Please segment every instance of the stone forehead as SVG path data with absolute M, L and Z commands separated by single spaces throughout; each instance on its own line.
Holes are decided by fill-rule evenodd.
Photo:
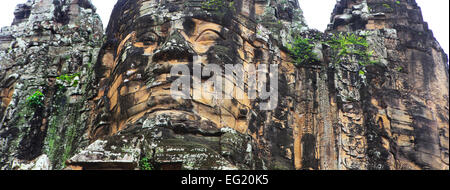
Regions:
M 107 32 L 109 38 L 114 38 L 115 34 L 126 34 L 135 31 L 154 27 L 164 25 L 170 21 L 170 28 L 185 28 L 182 24 L 186 18 L 194 18 L 218 24 L 240 34 L 245 33 L 242 28 L 263 34 L 271 34 L 273 39 L 280 41 L 284 44 L 289 41 L 293 33 L 297 33 L 306 28 L 302 14 L 297 1 L 293 0 L 259 0 L 255 1 L 245 0 L 168 0 L 164 1 L 158 0 L 119 0 L 112 14 L 115 19 L 110 21 Z M 135 22 L 129 22 L 131 18 Z

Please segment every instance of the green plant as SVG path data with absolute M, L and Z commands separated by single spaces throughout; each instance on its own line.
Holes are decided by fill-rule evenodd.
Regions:
M 359 75 L 365 75 L 365 71 L 363 70 L 359 70 Z
M 327 42 L 331 47 L 334 50 L 339 50 L 339 51 L 338 55 L 341 56 L 349 54 L 359 54 L 363 53 L 359 50 L 355 50 L 354 46 L 361 46 L 362 48 L 366 48 L 368 47 L 368 43 L 366 39 L 362 36 L 358 36 L 352 33 L 348 34 L 340 34 L 336 36 L 335 34 L 332 38 L 332 39 Z
M 396 4 L 400 5 L 402 3 L 398 0 L 396 2 Z
M 228 2 L 225 0 L 207 0 L 202 3 L 202 7 L 203 9 L 217 11 L 225 9 L 233 10 L 233 11 L 235 10 L 234 5 L 234 1 Z
M 154 168 L 152 164 L 151 165 L 151 160 L 147 157 L 145 157 L 141 159 L 139 163 L 139 166 L 141 170 L 153 170 Z
M 365 36 L 359 36 L 350 32 L 349 34 L 343 34 L 335 35 L 326 43 L 337 53 L 337 57 L 335 57 L 336 62 L 339 63 L 343 60 L 342 57 L 350 55 L 355 55 L 358 57 L 360 68 L 359 75 L 365 75 L 364 68 L 368 65 L 375 64 L 378 62 L 371 59 L 374 57 L 374 51 L 367 51 L 369 45 Z
M 384 2 L 383 6 L 388 9 L 392 9 L 390 5 L 385 3 Z
M 383 5 L 383 7 L 384 7 L 390 11 L 391 11 L 395 10 L 391 7 L 391 5 L 385 3 L 381 5 Z M 397 4 L 398 4 L 398 3 L 397 2 Z
M 71 59 L 72 56 L 70 55 L 66 55 L 62 58 L 65 60 L 67 60 Z
M 79 83 L 80 74 L 79 73 L 75 73 L 70 75 L 69 74 L 65 74 L 60 76 L 56 78 L 60 89 L 67 87 L 65 86 L 77 87 Z
M 296 38 L 293 43 L 288 45 L 288 48 L 292 56 L 295 60 L 297 65 L 302 64 L 312 63 L 319 62 L 318 57 L 317 59 L 317 54 L 313 52 L 314 46 L 310 39 L 304 38 Z
M 44 96 L 44 94 L 40 91 L 39 90 L 37 91 L 26 99 L 26 103 L 29 107 L 33 108 L 37 108 L 38 107 L 43 106 Z
M 399 72 L 401 72 L 405 69 L 401 66 L 397 67 L 396 66 L 396 70 Z

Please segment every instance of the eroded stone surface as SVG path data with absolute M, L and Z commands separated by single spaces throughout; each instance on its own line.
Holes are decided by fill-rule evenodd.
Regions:
M 155 169 L 186 169 L 191 170 L 214 169 L 297 169 L 344 170 L 387 169 L 400 170 L 423 169 L 448 169 L 449 82 L 447 57 L 422 18 L 419 6 L 412 0 L 338 0 L 327 33 L 307 29 L 296 0 L 219 0 L 215 1 L 181 0 L 156 1 L 152 0 L 119 0 L 112 14 L 102 48 L 96 51 L 101 38 L 98 26 L 78 25 L 77 18 L 91 18 L 97 23 L 96 11 L 88 1 L 71 1 L 60 4 L 42 0 L 37 3 L 31 1 L 16 8 L 14 26 L 2 29 L 0 37 L 1 59 L 0 71 L 1 113 L 5 121 L 0 129 L 1 165 L 4 169 L 30 169 L 35 158 L 42 154 L 42 146 L 47 150 L 53 169 L 59 169 L 64 162 L 68 169 L 142 169 L 143 159 Z M 210 99 L 211 92 L 200 91 L 206 97 L 187 100 L 170 96 L 170 87 L 177 76 L 170 76 L 170 70 L 175 65 L 185 65 L 192 68 L 194 63 L 211 64 L 239 64 L 246 65 L 277 64 L 279 68 L 278 91 L 279 95 L 277 109 L 270 111 L 259 110 L 260 100 L 251 100 L 244 88 L 244 98 L 239 98 L 234 94 L 230 100 Z M 296 64 L 288 47 L 295 38 L 310 38 L 317 61 L 305 64 Z M 368 46 L 352 44 L 350 49 L 359 53 L 345 53 L 333 48 L 332 42 L 340 32 L 365 38 Z M 28 116 L 33 112 L 22 105 L 25 98 L 38 88 L 45 91 L 45 112 Z M 63 74 L 81 72 L 77 87 L 66 86 L 64 102 L 58 98 L 56 77 Z M 68 28 L 36 30 L 19 28 L 32 23 L 29 16 L 51 28 L 67 24 Z M 58 67 L 43 67 L 42 56 Z M 45 133 L 29 131 L 30 126 L 39 126 Z M 68 144 L 69 148 L 60 149 L 50 148 L 57 144 Z M 237 83 L 223 73 L 216 74 L 225 77 L 227 83 Z M 31 147 L 33 154 L 23 154 L 24 147 Z M 368 64 L 364 53 L 370 52 L 372 64 Z M 191 88 L 188 95 L 193 97 L 199 90 Z M 94 40 L 83 38 L 85 33 L 94 35 Z M 9 165 L 12 160 L 19 164 L 14 168 Z M 63 60 L 66 54 L 72 55 L 67 62 Z M 18 68 L 32 69 L 32 74 Z M 243 81 L 248 88 L 250 81 Z M 48 19 L 55 21 L 46 25 Z M 58 105 L 67 108 L 52 108 Z
M 85 130 L 85 124 L 88 119 L 86 101 L 89 97 L 88 86 L 93 75 L 92 71 L 103 37 L 103 30 L 101 21 L 90 1 L 84 0 L 68 0 L 64 1 L 42 0 L 31 0 L 17 6 L 15 12 L 15 18 L 12 26 L 2 28 L 0 34 L 1 47 L 0 56 L 0 149 L 0 165 L 2 169 L 13 169 L 12 165 L 15 160 L 30 161 L 43 154 L 47 155 L 51 163 L 48 169 L 62 169 L 64 163 L 80 144 Z M 39 102 L 40 106 L 28 106 L 27 99 L 37 92 L 41 92 L 43 96 Z M 71 79 L 57 79 L 63 75 L 75 77 Z
M 174 99 L 169 92 L 173 78 L 170 74 L 171 66 L 178 64 L 190 65 L 195 61 L 205 64 L 217 64 L 223 67 L 227 64 L 279 64 L 293 71 L 292 66 L 287 62 L 286 49 L 279 45 L 292 41 L 292 32 L 306 30 L 300 10 L 296 1 L 259 1 L 255 3 L 248 1 L 219 1 L 218 9 L 204 6 L 208 1 L 169 1 L 165 2 L 145 1 L 119 1 L 107 30 L 107 41 L 100 53 L 96 69 L 98 89 L 98 95 L 93 104 L 97 105 L 96 115 L 89 132 L 92 139 L 114 135 L 118 132 L 131 127 L 135 127 L 135 123 L 142 119 L 156 117 L 158 128 L 163 128 L 167 133 L 176 135 L 163 136 L 155 151 L 157 152 L 153 160 L 157 164 L 183 163 L 182 168 L 189 169 L 256 169 L 269 168 L 292 169 L 292 144 L 288 142 L 272 142 L 276 137 L 272 132 L 292 136 L 292 129 L 286 129 L 282 126 L 284 115 L 277 119 L 277 123 L 265 121 L 269 112 L 257 113 L 258 102 L 249 100 L 247 93 L 244 98 L 226 100 L 202 98 L 192 100 Z M 225 127 L 238 131 L 234 134 L 221 132 Z M 268 129 L 276 125 L 281 126 L 263 133 L 264 128 Z M 282 157 L 277 156 L 281 147 L 283 153 Z M 128 18 L 132 18 L 136 22 L 131 25 Z M 225 77 L 228 82 L 234 83 L 230 77 Z M 191 97 L 195 93 L 195 89 L 191 89 Z M 199 92 L 207 96 L 208 92 Z M 262 156 L 268 159 L 261 161 Z
M 350 90 L 360 94 L 361 100 L 354 102 L 351 110 L 345 110 L 347 103 L 342 103 L 338 106 L 340 114 L 338 120 L 343 124 L 340 138 L 345 139 L 354 136 L 349 130 L 355 126 L 363 127 L 364 131 L 359 137 L 366 155 L 354 157 L 344 140 L 340 146 L 339 156 L 362 164 L 356 169 L 448 169 L 448 117 L 449 109 L 448 91 L 449 85 L 448 60 L 446 55 L 423 20 L 420 9 L 414 1 L 379 1 L 373 0 L 361 1 L 348 0 L 339 2 L 334 11 L 333 23 L 329 27 L 329 31 L 341 31 L 366 34 L 369 44 L 379 62 L 375 65 L 368 66 L 366 75 L 367 81 L 365 85 Z M 349 89 L 350 84 L 336 83 L 338 89 Z M 346 91 L 340 90 L 336 94 L 341 94 Z M 358 149 L 357 144 L 353 144 L 354 149 Z M 359 113 L 350 115 L 349 111 Z M 349 166 L 344 163 L 345 168 Z

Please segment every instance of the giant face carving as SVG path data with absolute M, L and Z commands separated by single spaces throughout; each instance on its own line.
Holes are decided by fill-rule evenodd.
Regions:
M 172 95 L 171 88 L 173 84 L 180 76 L 171 75 L 171 69 L 178 65 L 185 65 L 191 70 L 189 74 L 193 74 L 194 63 L 204 66 L 214 64 L 224 69 L 226 64 L 237 65 L 282 65 L 286 58 L 268 34 L 268 30 L 253 21 L 255 17 L 265 14 L 266 2 L 254 3 L 247 1 L 211 1 L 219 4 L 208 5 L 209 0 L 199 4 L 193 1 L 169 2 L 145 1 L 123 1 L 117 2 L 123 8 L 114 10 L 112 17 L 117 19 L 111 21 L 107 33 L 109 39 L 101 50 L 96 72 L 98 94 L 93 101 L 94 113 L 101 113 L 94 117 L 88 133 L 93 143 L 97 139 L 116 135 L 128 130 L 140 130 L 157 127 L 159 131 L 153 131 L 151 137 L 158 140 L 153 150 L 160 148 L 166 153 L 152 158 L 156 162 L 162 163 L 167 162 L 172 163 L 175 156 L 168 156 L 165 147 L 182 147 L 184 155 L 188 152 L 186 147 L 191 145 L 197 150 L 207 147 L 220 155 L 209 157 L 218 160 L 216 156 L 223 157 L 243 157 L 238 159 L 242 162 L 252 156 L 252 137 L 257 140 L 262 133 L 263 126 L 253 125 L 253 129 L 248 128 L 257 120 L 263 121 L 265 117 L 258 114 L 262 111 L 254 109 L 266 100 L 248 98 L 250 82 L 244 76 L 250 75 L 252 71 L 242 73 L 237 78 L 243 78 L 245 85 L 236 87 L 232 90 L 227 89 L 226 83 L 237 83 L 235 78 L 223 75 L 225 71 L 218 73 L 214 72 L 210 77 L 190 77 L 192 81 L 196 79 L 206 86 L 210 85 L 210 91 L 200 88 L 201 98 L 185 99 Z M 218 99 L 213 97 L 215 87 L 208 83 L 209 79 L 220 75 L 223 79 L 224 90 L 231 98 Z M 226 147 L 231 143 L 235 146 L 242 146 L 239 150 L 248 152 L 244 154 Z M 193 97 L 198 89 L 190 87 L 188 96 Z M 254 163 L 245 163 L 247 168 L 255 167 Z M 211 167 L 200 164 L 205 170 Z M 186 159 L 181 160 L 185 165 Z M 236 97 L 239 93 L 244 95 Z
M 104 100 L 104 122 L 98 122 L 102 124 L 92 131 L 92 136 L 97 137 L 104 135 L 112 135 L 125 128 L 128 123 L 133 123 L 148 113 L 160 114 L 164 112 L 190 120 L 196 120 L 212 122 L 217 128 L 230 127 L 244 133 L 247 125 L 245 121 L 248 110 L 252 106 L 246 92 L 244 98 L 224 100 L 208 98 L 208 92 L 202 92 L 203 97 L 191 100 L 176 99 L 171 96 L 170 88 L 175 76 L 170 75 L 171 68 L 175 65 L 184 64 L 191 68 L 194 60 L 204 66 L 210 64 L 216 64 L 223 67 L 227 64 L 252 64 L 256 65 L 260 64 L 277 63 L 268 47 L 267 41 L 262 38 L 257 38 L 256 28 L 249 28 L 232 20 L 231 11 L 227 9 L 220 21 L 216 15 L 208 17 L 202 14 L 182 18 L 175 20 L 168 19 L 158 23 L 155 15 L 144 16 L 138 19 L 135 24 L 136 28 L 125 36 L 121 33 L 114 46 L 101 57 L 103 68 L 108 68 L 100 82 L 102 90 L 97 98 Z M 225 83 L 233 82 L 231 78 L 224 77 Z M 236 88 L 235 91 L 248 91 L 248 89 Z M 202 82 L 208 79 L 202 77 Z M 191 88 L 191 97 L 194 92 Z M 230 15 L 230 19 L 224 17 Z

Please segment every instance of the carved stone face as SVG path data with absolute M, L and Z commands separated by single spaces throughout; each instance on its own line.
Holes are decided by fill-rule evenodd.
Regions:
M 110 124 L 93 131 L 93 136 L 112 135 L 149 113 L 159 114 L 166 112 L 181 118 L 201 122 L 208 122 L 209 127 L 219 128 L 228 127 L 235 129 L 243 133 L 247 130 L 246 117 L 248 110 L 252 105 L 247 96 L 242 99 L 220 100 L 207 97 L 212 94 L 203 91 L 203 98 L 191 100 L 175 99 L 171 96 L 170 87 L 175 77 L 170 75 L 170 71 L 173 65 L 184 64 L 192 68 L 194 59 L 203 65 L 212 64 L 223 66 L 227 64 L 267 64 L 276 61 L 270 54 L 267 41 L 257 37 L 256 28 L 251 29 L 234 21 L 224 22 L 213 17 L 206 17 L 200 15 L 196 17 L 186 17 L 153 25 L 145 22 L 154 22 L 153 19 L 137 19 L 136 28 L 125 36 L 121 36 L 115 49 L 107 50 L 103 56 L 102 65 L 108 69 L 101 81 L 101 91 L 98 98 L 102 96 L 105 104 L 104 108 L 104 124 Z M 226 82 L 234 82 L 230 79 L 225 78 Z M 236 90 L 245 90 L 238 87 Z
M 171 86 L 180 76 L 171 76 L 171 68 L 176 65 L 186 65 L 193 73 L 194 63 L 199 63 L 203 66 L 214 64 L 224 69 L 226 64 L 255 65 L 284 65 L 285 74 L 294 70 L 285 61 L 289 59 L 279 47 L 273 36 L 283 40 L 287 35 L 283 28 L 283 23 L 290 24 L 292 17 L 287 16 L 279 21 L 264 8 L 269 5 L 264 1 L 256 3 L 245 0 L 227 1 L 223 0 L 218 9 L 208 7 L 206 2 L 189 1 L 171 2 L 141 1 L 118 1 L 122 9 L 113 11 L 112 18 L 107 32 L 108 40 L 100 52 L 99 61 L 96 66 L 97 97 L 93 99 L 93 113 L 99 113 L 93 117 L 89 136 L 92 141 L 107 137 L 118 137 L 131 139 L 140 138 L 143 134 L 146 144 L 156 145 L 139 149 L 147 154 L 149 149 L 160 153 L 151 158 L 160 164 L 184 162 L 182 167 L 211 169 L 217 167 L 230 167 L 224 159 L 231 157 L 248 166 L 237 168 L 255 168 L 254 162 L 249 160 L 254 153 L 250 151 L 256 142 L 251 141 L 261 136 L 264 126 L 256 123 L 264 123 L 269 117 L 260 114 L 261 110 L 254 109 L 265 100 L 249 98 L 248 90 L 249 82 L 245 78 L 243 87 L 237 87 L 229 94 L 232 98 L 219 99 L 213 98 L 214 91 L 201 90 L 201 98 L 186 99 L 174 97 L 171 93 Z M 180 157 L 205 155 L 203 150 L 207 150 L 206 158 L 194 167 L 186 165 L 186 159 L 174 159 Z M 223 83 L 236 83 L 222 72 L 211 75 L 223 78 Z M 262 20 L 279 32 L 275 33 L 262 25 L 256 23 L 255 19 Z M 213 89 L 213 85 L 206 82 L 212 77 L 200 77 L 201 83 Z M 107 141 L 113 147 L 124 145 L 111 139 Z M 190 88 L 188 96 L 192 97 L 198 89 Z M 185 150 L 176 154 L 168 150 Z M 243 91 L 244 97 L 235 97 Z M 265 147 L 263 139 L 258 146 Z

